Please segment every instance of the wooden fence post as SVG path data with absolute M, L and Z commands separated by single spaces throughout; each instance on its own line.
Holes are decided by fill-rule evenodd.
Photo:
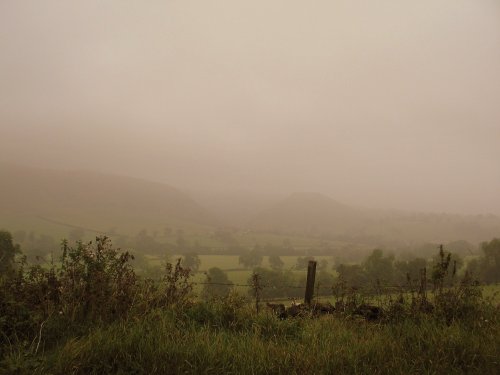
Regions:
M 253 272 L 252 277 L 252 287 L 254 291 L 255 302 L 256 312 L 259 313 L 260 291 L 262 290 L 262 286 L 260 284 L 260 278 L 258 274 Z
M 309 261 L 308 263 L 308 267 L 307 278 L 305 295 L 304 302 L 305 304 L 310 305 L 311 303 L 314 292 L 315 279 L 316 273 L 316 268 L 317 262 L 315 261 Z

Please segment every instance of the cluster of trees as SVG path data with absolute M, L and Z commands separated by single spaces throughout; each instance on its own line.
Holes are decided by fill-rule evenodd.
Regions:
M 274 270 L 267 268 L 257 267 L 253 269 L 253 273 L 258 275 L 259 279 L 259 283 L 262 287 L 261 294 L 262 298 L 272 298 L 276 297 L 293 298 L 299 298 L 303 296 L 302 281 L 306 282 L 303 276 L 299 278 L 290 270 Z M 246 282 L 250 285 L 254 282 L 251 276 Z M 250 288 L 248 292 L 250 295 L 254 292 Z
M 437 250 L 435 245 L 433 251 L 434 256 L 431 262 L 422 257 L 405 260 L 396 260 L 393 255 L 385 255 L 382 250 L 376 249 L 360 264 L 341 264 L 336 267 L 339 276 L 350 285 L 359 286 L 368 285 L 376 281 L 383 285 L 403 285 L 409 281 L 414 281 L 420 279 L 420 270 L 427 268 L 430 278 L 438 264 L 445 261 L 449 263 L 452 271 L 446 274 L 444 282 L 451 283 L 456 274 L 466 271 L 473 278 L 482 283 L 500 283 L 500 239 L 496 238 L 488 242 L 483 242 L 480 247 L 482 252 L 480 256 L 469 261 L 466 268 L 463 258 L 455 253 L 449 253 L 449 259 L 442 260 L 442 254 L 435 255 Z M 468 251 L 469 247 L 464 241 L 458 241 L 454 244 L 461 247 L 462 252 Z
M 496 238 L 488 242 L 483 242 L 481 245 L 481 249 L 483 253 L 480 257 L 472 260 L 468 264 L 467 269 L 473 277 L 477 277 L 481 281 L 485 283 L 496 283 L 500 282 L 500 239 Z
M 246 268 L 252 268 L 261 266 L 264 258 L 264 252 L 260 250 L 260 248 L 256 247 L 249 251 L 243 252 L 239 257 L 239 264 Z M 268 258 L 269 265 L 272 270 L 282 270 L 285 264 L 281 258 L 278 254 L 270 254 Z M 315 258 L 311 256 L 305 256 L 303 257 L 297 257 L 296 263 L 293 268 L 296 270 L 303 270 L 307 269 L 309 261 L 315 260 Z M 325 259 L 323 259 L 319 262 L 318 269 L 322 270 L 326 270 L 328 266 L 328 261 Z
M 257 267 L 261 265 L 264 257 L 262 251 L 259 250 L 261 249 L 257 248 L 257 247 L 249 251 L 246 251 L 240 254 L 239 259 L 239 264 L 246 268 L 250 268 Z
M 275 244 L 267 243 L 263 245 L 261 244 L 257 244 L 250 250 L 239 243 L 235 236 L 235 231 L 219 229 L 213 233 L 213 239 L 221 243 L 223 246 L 222 253 L 229 255 L 239 255 L 251 251 L 262 254 L 274 254 L 279 256 L 286 255 L 297 255 L 299 252 L 294 248 L 289 239 L 284 239 L 281 244 Z
M 206 300 L 216 298 L 220 298 L 228 296 L 232 289 L 234 284 L 230 281 L 227 275 L 224 271 L 217 267 L 211 267 L 205 274 L 206 276 L 204 285 L 201 293 L 201 297 Z
M 10 271 L 13 267 L 15 259 L 16 254 L 20 253 L 20 246 L 13 243 L 13 239 L 11 233 L 6 231 L 0 231 L 0 276 L 5 274 Z
M 430 264 L 427 259 L 419 257 L 407 260 L 398 260 L 391 254 L 385 255 L 382 249 L 376 249 L 360 264 L 349 265 L 345 264 L 339 264 L 336 268 L 339 277 L 350 286 L 360 287 L 372 285 L 376 283 L 380 285 L 405 285 L 409 282 L 416 282 L 420 277 L 421 270 L 425 268 L 431 268 L 440 261 L 437 256 Z M 464 263 L 461 257 L 455 254 L 450 254 L 450 262 L 453 266 L 456 273 L 462 268 Z M 446 276 L 449 278 L 455 276 L 451 274 Z M 434 255 L 437 249 L 435 247 Z
M 210 250 L 208 247 L 200 245 L 197 241 L 189 241 L 186 237 L 184 232 L 181 228 L 173 232 L 170 228 L 166 228 L 165 231 L 168 235 L 167 240 L 161 239 L 157 232 L 150 232 L 145 229 L 141 230 L 134 236 L 117 236 L 115 242 L 117 246 L 123 249 L 130 249 L 142 253 L 152 255 L 165 255 L 166 253 L 175 254 L 186 254 L 190 253 L 205 254 L 209 254 Z

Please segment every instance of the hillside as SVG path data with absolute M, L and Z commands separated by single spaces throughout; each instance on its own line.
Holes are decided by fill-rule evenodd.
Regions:
M 205 244 L 222 246 L 209 241 L 210 234 L 215 227 L 229 223 L 233 226 L 252 230 L 253 234 L 241 239 L 241 243 L 249 244 L 259 241 L 254 232 L 266 232 L 284 236 L 317 237 L 342 243 L 364 244 L 371 246 L 395 245 L 399 247 L 419 242 L 444 242 L 465 240 L 474 244 L 500 236 L 500 218 L 493 215 L 458 215 L 439 213 L 420 213 L 385 210 L 374 210 L 349 206 L 319 193 L 295 193 L 274 203 L 274 196 L 254 196 L 247 200 L 245 195 L 205 195 L 202 206 L 185 193 L 171 186 L 130 177 L 110 175 L 86 171 L 67 171 L 31 168 L 0 163 L 0 227 L 12 230 L 33 230 L 59 238 L 67 236 L 72 227 L 80 227 L 91 231 L 134 235 L 143 229 L 162 234 L 165 228 L 187 230 L 191 235 L 205 233 L 195 238 Z M 220 217 L 215 219 L 212 212 L 218 212 Z
M 415 241 L 433 242 L 462 240 L 466 240 L 475 243 L 500 235 L 500 218 L 493 215 L 459 215 L 440 213 L 420 213 L 385 210 L 387 211 L 356 208 L 340 203 L 324 195 L 313 193 L 294 193 L 287 198 L 260 213 L 248 222 L 248 226 L 254 230 L 311 235 L 360 243 L 369 243 L 374 245 L 392 243 L 411 243 Z
M 354 226 L 364 220 L 363 213 L 353 208 L 338 202 L 324 195 L 316 193 L 293 193 L 288 197 L 269 208 L 263 211 L 250 221 L 250 226 L 255 229 L 264 230 L 317 234 L 326 231 L 330 233 L 344 233 Z
M 162 228 L 173 225 L 202 225 L 214 223 L 214 219 L 210 213 L 184 193 L 170 186 L 129 177 L 109 175 L 85 171 L 65 171 L 31 168 L 5 164 L 0 164 L 0 174 L 2 182 L 0 186 L 0 226 L 18 229 L 38 229 L 44 223 L 64 223 L 98 230 L 107 231 L 111 228 L 126 233 L 144 228 Z

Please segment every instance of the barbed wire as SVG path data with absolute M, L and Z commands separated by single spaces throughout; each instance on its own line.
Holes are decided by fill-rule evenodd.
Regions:
M 347 285 L 343 287 L 344 289 L 363 290 L 369 289 L 372 290 L 395 289 L 402 290 L 400 289 L 414 290 L 419 289 L 415 286 L 401 285 L 375 285 L 353 286 Z M 193 282 L 190 284 L 197 285 L 213 285 L 222 286 L 245 287 L 254 287 L 253 284 L 228 283 L 214 282 Z M 263 288 L 267 288 L 278 289 L 282 288 L 299 289 L 305 289 L 306 286 L 293 285 L 281 284 L 261 284 L 260 286 Z M 315 286 L 315 290 L 321 289 L 322 290 L 329 289 L 327 290 L 332 290 L 341 286 L 336 285 L 326 286 L 318 285 L 320 286 Z

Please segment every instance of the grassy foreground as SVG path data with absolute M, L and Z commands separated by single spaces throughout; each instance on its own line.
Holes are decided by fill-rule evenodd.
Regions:
M 12 351 L 3 364 L 20 373 L 61 374 L 106 374 L 110 373 L 145 374 L 178 374 L 182 373 L 205 374 L 334 374 L 500 374 L 500 336 L 498 322 L 478 317 L 478 321 L 473 324 L 454 323 L 449 325 L 434 319 L 408 320 L 390 324 L 372 323 L 340 315 L 325 316 L 313 319 L 307 318 L 280 320 L 268 312 L 254 314 L 246 307 L 236 308 L 224 303 L 200 303 L 184 309 L 155 310 L 140 318 L 116 322 L 106 327 L 94 328 L 84 335 L 69 338 L 58 346 L 32 357 Z
M 281 374 L 500 374 L 500 311 L 491 298 L 484 298 L 480 285 L 466 274 L 457 284 L 445 284 L 451 256 L 440 249 L 440 258 L 432 268 L 432 278 L 428 280 L 425 267 L 421 272 L 419 287 L 411 292 L 411 296 L 393 296 L 376 306 L 368 306 L 355 291 L 342 293 L 334 308 L 326 309 L 332 315 L 319 315 L 320 305 L 292 309 L 279 313 L 283 320 L 261 304 L 260 313 L 256 313 L 251 301 L 233 292 L 206 294 L 201 301 L 194 296 L 190 270 L 182 267 L 181 262 L 167 263 L 163 274 L 157 281 L 140 278 L 129 263 L 132 255 L 115 250 L 107 238 L 97 238 L 96 243 L 82 244 L 73 249 L 64 243 L 61 261 L 47 269 L 38 265 L 28 266 L 24 257 L 14 263 L 15 246 L 9 233 L 3 232 L 3 238 L 12 260 L 0 275 L 0 374 Z M 432 290 L 427 287 L 427 281 L 432 282 Z M 277 306 L 268 306 L 278 312 Z

